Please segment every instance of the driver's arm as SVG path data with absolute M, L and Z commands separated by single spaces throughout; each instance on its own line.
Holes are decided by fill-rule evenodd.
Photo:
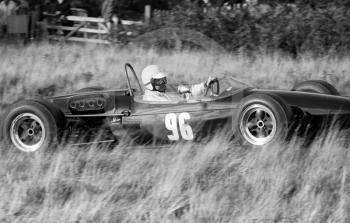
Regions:
M 197 84 L 193 85 L 189 87 L 184 86 L 180 85 L 178 88 L 178 92 L 181 94 L 190 94 L 190 97 L 195 98 L 201 97 L 205 96 L 206 89 L 207 89 L 215 78 L 209 77 L 207 81 Z
M 202 82 L 202 83 L 194 85 L 191 86 L 191 96 L 195 98 L 200 97 L 201 97 L 205 96 L 205 92 L 207 87 L 207 83 L 206 82 Z
M 186 99 L 193 98 L 203 97 L 205 94 L 206 87 L 206 83 L 204 82 L 199 84 L 188 86 L 186 86 L 182 85 L 178 86 L 178 93 L 184 96 Z

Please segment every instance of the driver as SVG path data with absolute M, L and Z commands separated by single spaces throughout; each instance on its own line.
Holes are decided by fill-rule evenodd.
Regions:
M 156 65 L 149 65 L 143 69 L 141 74 L 141 78 L 145 88 L 145 92 L 143 98 L 144 101 L 169 102 L 177 102 L 186 101 L 186 100 L 205 96 L 207 89 L 216 79 L 216 78 L 209 77 L 207 81 L 194 85 L 189 87 L 181 85 L 178 88 L 178 94 L 172 94 L 166 93 L 167 75 Z

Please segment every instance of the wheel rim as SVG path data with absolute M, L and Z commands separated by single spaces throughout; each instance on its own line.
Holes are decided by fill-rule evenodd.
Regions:
M 13 144 L 20 150 L 26 152 L 33 152 L 37 150 L 44 144 L 46 133 L 44 125 L 42 121 L 38 116 L 31 113 L 25 113 L 19 115 L 12 121 L 10 131 L 10 136 Z
M 243 112 L 241 116 L 240 125 L 240 130 L 245 139 L 250 143 L 254 145 L 264 145 L 272 141 L 276 134 L 276 128 L 277 124 L 276 119 L 272 111 L 267 106 L 255 104 L 247 107 Z

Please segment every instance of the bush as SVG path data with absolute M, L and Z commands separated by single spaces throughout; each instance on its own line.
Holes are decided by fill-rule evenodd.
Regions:
M 236 51 L 240 50 L 251 51 L 261 50 L 268 51 L 282 51 L 296 56 L 301 53 L 308 52 L 319 55 L 327 54 L 332 52 L 343 53 L 347 52 L 350 48 L 350 13 L 347 8 L 335 3 L 327 5 L 329 7 L 313 7 L 299 4 L 294 6 L 282 4 L 273 6 L 263 5 L 252 6 L 230 11 L 217 8 L 213 8 L 205 12 L 194 3 L 187 1 L 175 7 L 169 11 L 155 11 L 152 23 L 150 27 L 145 28 L 145 32 L 150 30 L 167 27 L 177 27 L 193 29 L 201 32 L 215 40 L 230 51 Z

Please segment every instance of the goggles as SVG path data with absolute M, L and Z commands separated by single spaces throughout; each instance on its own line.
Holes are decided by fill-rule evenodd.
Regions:
M 163 85 L 167 84 L 167 80 L 166 77 L 162 77 L 164 78 L 157 79 L 153 79 L 152 77 L 151 82 L 151 83 L 155 85 Z

